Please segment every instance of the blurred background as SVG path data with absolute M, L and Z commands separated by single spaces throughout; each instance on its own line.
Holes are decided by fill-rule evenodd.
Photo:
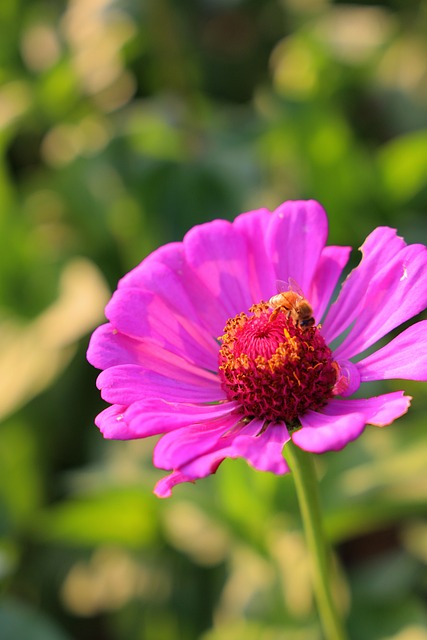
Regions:
M 174 498 L 163 502 L 151 494 L 160 473 L 151 466 L 152 442 L 104 442 L 92 420 L 104 406 L 95 387 L 96 372 L 84 361 L 89 334 L 103 319 L 103 308 L 119 277 L 160 244 L 179 239 L 194 224 L 263 206 L 273 208 L 287 198 L 317 198 L 330 215 L 330 242 L 358 246 L 375 225 L 392 225 L 410 242 L 427 242 L 427 2 L 412 0 L 345 2 L 316 0 L 9 0 L 0 3 L 0 514 L 0 640 L 321 640 L 292 480 L 254 472 L 242 461 L 226 461 L 214 477 L 175 489 Z M 326 528 L 342 578 L 340 596 L 352 640 L 427 640 L 427 508 L 426 385 L 406 382 L 403 387 L 415 398 L 409 414 L 385 430 L 368 428 L 362 438 L 339 453 L 325 454 L 318 459 Z M 372 390 L 380 392 L 400 389 L 395 381 Z

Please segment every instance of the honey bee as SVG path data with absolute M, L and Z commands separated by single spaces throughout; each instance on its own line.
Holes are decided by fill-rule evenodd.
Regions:
M 271 320 L 282 310 L 287 312 L 287 317 L 292 319 L 295 325 L 305 329 L 314 325 L 315 321 L 312 308 L 297 284 L 291 277 L 287 283 L 282 281 L 277 282 L 278 293 L 270 298 L 269 305 L 274 309 L 269 319 Z

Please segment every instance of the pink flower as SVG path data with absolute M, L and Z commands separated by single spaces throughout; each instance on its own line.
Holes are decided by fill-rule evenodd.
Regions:
M 211 475 L 225 458 L 243 457 L 256 469 L 284 475 L 289 469 L 281 451 L 290 438 L 302 449 L 316 453 L 340 449 L 362 433 L 366 425 L 386 426 L 406 412 L 412 399 L 401 391 L 366 398 L 350 397 L 358 390 L 369 393 L 366 382 L 387 379 L 427 380 L 427 321 L 419 321 L 367 357 L 362 353 L 427 306 L 427 248 L 421 244 L 407 245 L 392 228 L 380 227 L 373 231 L 362 246 L 362 260 L 346 279 L 335 302 L 329 303 L 349 257 L 350 247 L 327 246 L 327 217 L 321 206 L 312 200 L 283 203 L 275 212 L 262 209 L 240 215 L 231 223 L 220 219 L 192 228 L 182 241 L 159 248 L 122 279 L 105 311 L 109 322 L 95 330 L 88 349 L 88 362 L 103 370 L 97 380 L 103 399 L 112 405 L 97 416 L 96 423 L 106 438 L 131 439 L 163 434 L 154 450 L 154 465 L 173 472 L 156 484 L 155 493 L 162 497 L 169 496 L 174 485 Z M 277 294 L 277 280 L 297 282 L 308 304 L 304 315 L 283 299 L 284 305 L 269 300 Z M 292 297 L 296 304 L 303 302 L 299 292 Z M 311 326 L 310 309 L 318 325 Z

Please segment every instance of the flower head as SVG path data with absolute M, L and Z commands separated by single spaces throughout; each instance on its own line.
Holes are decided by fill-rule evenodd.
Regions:
M 154 465 L 173 472 L 158 483 L 154 492 L 161 497 L 169 496 L 174 485 L 213 474 L 225 458 L 244 457 L 254 468 L 284 475 L 289 469 L 281 451 L 290 438 L 300 448 L 317 453 L 340 449 L 359 436 L 367 425 L 385 426 L 406 412 L 412 399 L 401 391 L 371 397 L 351 397 L 369 381 L 396 378 L 427 381 L 426 320 L 414 324 L 368 356 L 360 355 L 394 329 L 427 307 L 427 248 L 420 244 L 408 245 L 393 230 L 384 226 L 373 231 L 362 246 L 362 261 L 346 278 L 334 303 L 330 300 L 349 257 L 350 247 L 326 246 L 327 220 L 324 210 L 314 201 L 286 202 L 273 212 L 263 209 L 239 215 L 232 223 L 219 219 L 193 228 L 180 243 L 171 243 L 157 250 L 121 280 L 105 311 L 109 322 L 95 330 L 88 349 L 88 360 L 102 371 L 97 380 L 103 398 L 112 405 L 97 416 L 96 423 L 106 438 L 129 439 L 163 434 L 154 449 Z M 276 292 L 278 281 L 291 281 L 289 291 Z
M 286 310 L 279 308 L 279 313 L 275 313 L 265 302 L 251 306 L 252 316 L 242 313 L 227 322 L 219 354 L 219 376 L 227 399 L 238 402 L 244 417 L 264 419 L 267 423 L 281 421 L 290 426 L 308 409 L 320 409 L 333 397 L 338 368 L 332 357 L 332 353 L 316 327 L 303 328 L 294 322 Z

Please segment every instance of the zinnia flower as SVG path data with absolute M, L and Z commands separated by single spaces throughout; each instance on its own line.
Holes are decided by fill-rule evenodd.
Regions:
M 109 322 L 95 330 L 89 346 L 88 360 L 102 370 L 97 383 L 104 400 L 112 405 L 97 416 L 96 423 L 106 438 L 131 439 L 163 434 L 154 448 L 154 466 L 173 472 L 157 483 L 155 493 L 161 497 L 169 496 L 175 484 L 199 479 L 215 472 L 225 458 L 244 457 L 255 469 L 283 475 L 290 470 L 281 450 L 290 439 L 304 450 L 316 453 L 338 450 L 361 435 L 366 425 L 385 426 L 406 412 L 412 399 L 401 390 L 372 397 L 351 397 L 369 394 L 368 382 L 387 379 L 427 380 L 426 321 L 419 321 L 370 354 L 362 354 L 385 335 L 427 307 L 427 249 L 422 244 L 407 245 L 391 227 L 376 228 L 363 243 L 361 263 L 346 278 L 334 303 L 330 301 L 350 254 L 350 247 L 327 246 L 327 216 L 317 201 L 286 202 L 272 212 L 262 209 L 242 214 L 232 222 L 217 220 L 192 228 L 181 242 L 168 244 L 154 252 L 120 281 L 105 311 Z M 277 297 L 277 281 L 297 282 L 300 290 Z

